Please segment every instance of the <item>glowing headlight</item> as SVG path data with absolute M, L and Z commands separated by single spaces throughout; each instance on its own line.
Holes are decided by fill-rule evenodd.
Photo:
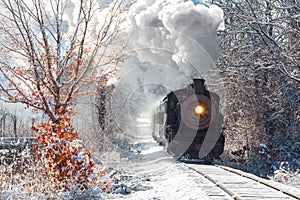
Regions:
M 199 114 L 203 114 L 205 110 L 203 106 L 199 105 L 197 105 L 194 109 L 194 111 L 195 113 L 201 115 Z

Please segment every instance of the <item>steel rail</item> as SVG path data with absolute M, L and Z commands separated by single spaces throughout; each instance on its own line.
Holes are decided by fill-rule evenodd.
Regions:
M 281 188 L 272 184 L 265 180 L 261 178 L 259 178 L 253 175 L 253 176 L 247 174 L 230 168 L 215 164 L 214 166 L 218 167 L 229 172 L 239 175 L 243 177 L 245 177 L 255 181 L 259 183 L 274 189 L 283 193 L 298 200 L 300 200 L 300 196 L 289 191 L 283 188 Z
M 291 192 L 284 188 L 274 185 L 266 180 L 263 179 L 255 176 L 256 175 L 249 175 L 243 172 L 241 172 L 235 169 L 228 167 L 216 164 L 214 164 L 210 166 L 212 166 L 217 167 L 223 170 L 246 178 L 273 189 L 282 193 L 288 196 L 297 200 L 300 200 L 300 192 L 297 194 Z M 186 167 L 194 171 L 199 174 L 219 188 L 226 193 L 231 197 L 236 200 L 242 200 L 242 199 L 239 195 L 223 185 L 209 175 L 188 164 L 184 164 Z
M 227 188 L 223 185 L 219 183 L 212 178 L 206 174 L 200 171 L 195 168 L 190 166 L 187 164 L 185 164 L 185 166 L 199 174 L 211 182 L 216 186 L 218 187 L 230 196 L 235 200 L 242 200 L 239 196 L 229 189 Z

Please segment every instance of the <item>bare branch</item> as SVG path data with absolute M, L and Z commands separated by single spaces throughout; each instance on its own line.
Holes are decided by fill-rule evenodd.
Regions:
M 122 0 L 110 6 L 110 13 L 108 13 L 104 22 L 100 22 L 102 27 L 99 27 L 95 33 L 95 24 L 91 23 L 96 21 L 98 12 L 101 11 L 96 0 L 80 1 L 78 7 L 75 7 L 74 12 L 78 12 L 76 24 L 64 21 L 64 15 L 70 1 L 58 0 L 51 0 L 48 2 L 41 0 L 31 0 L 29 3 L 24 0 L 1 0 L 1 6 L 7 14 L 0 14 L 1 22 L 0 34 L 8 39 L 0 42 L 3 59 L 0 63 L 1 67 L 0 74 L 0 78 L 7 82 L 0 82 L 0 92 L 6 95 L 6 101 L 19 102 L 43 111 L 55 124 L 66 112 L 70 112 L 75 102 L 75 96 L 81 93 L 81 88 L 96 80 L 96 76 L 97 68 L 107 65 L 111 65 L 111 71 L 115 70 L 114 67 L 121 59 L 121 53 L 123 49 L 123 45 L 115 52 L 107 50 L 115 39 L 118 32 L 119 25 L 122 21 L 120 18 Z M 15 59 L 17 55 L 21 58 Z M 112 52 L 115 55 L 108 55 Z

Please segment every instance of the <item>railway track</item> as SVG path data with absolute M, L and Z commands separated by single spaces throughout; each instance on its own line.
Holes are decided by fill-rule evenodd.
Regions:
M 267 199 L 274 200 L 300 200 L 300 189 L 291 190 L 290 187 L 284 187 L 283 185 L 264 179 L 258 177 L 254 175 L 237 170 L 227 167 L 219 165 L 205 165 L 189 164 L 185 164 L 188 168 L 194 171 L 199 174 L 207 180 L 208 184 L 202 186 L 207 196 L 212 199 L 225 200 L 231 199 L 240 200 L 263 200 Z

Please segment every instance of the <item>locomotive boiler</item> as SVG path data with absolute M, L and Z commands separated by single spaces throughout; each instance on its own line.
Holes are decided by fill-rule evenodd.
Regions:
M 204 79 L 194 79 L 192 84 L 189 85 L 185 88 L 170 92 L 160 103 L 153 114 L 152 125 L 154 139 L 161 144 L 166 146 L 167 152 L 175 157 L 179 160 L 186 162 L 193 161 L 208 161 L 210 162 L 215 159 L 218 159 L 223 152 L 225 139 L 223 133 L 223 117 L 219 110 L 219 105 L 220 101 L 218 95 L 207 90 L 204 83 Z

